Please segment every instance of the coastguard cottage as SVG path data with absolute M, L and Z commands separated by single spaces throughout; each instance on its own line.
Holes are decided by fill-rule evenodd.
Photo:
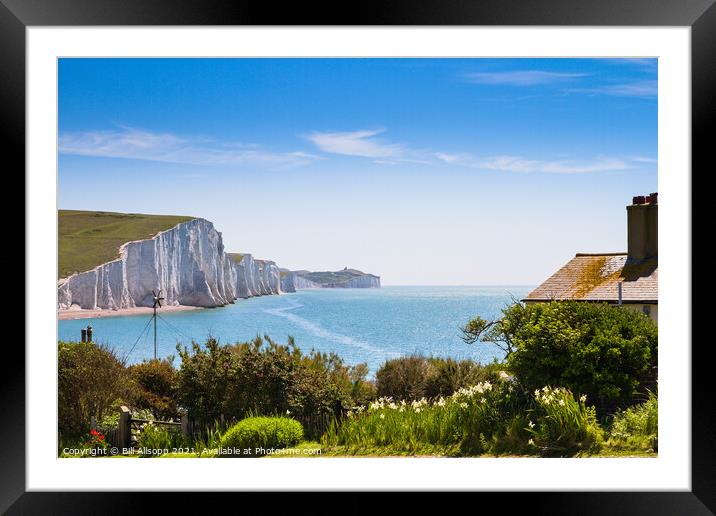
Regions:
M 631 205 L 627 206 L 627 253 L 622 253 L 578 254 L 554 274 L 530 293 L 522 301 L 526 303 L 568 299 L 589 302 L 604 302 L 642 311 L 656 321 L 658 317 L 658 211 L 657 192 L 646 196 L 635 196 Z

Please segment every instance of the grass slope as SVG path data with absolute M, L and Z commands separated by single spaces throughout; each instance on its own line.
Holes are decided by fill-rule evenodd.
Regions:
M 118 250 L 121 245 L 129 241 L 149 238 L 180 223 L 193 219 L 194 217 L 178 216 L 134 214 L 107 212 L 67 210 L 58 210 L 58 238 L 59 242 L 58 265 L 58 277 L 63 278 L 75 273 L 89 270 L 103 263 L 116 259 L 119 255 Z
M 242 260 L 244 256 L 244 254 L 242 253 L 227 253 L 232 260 L 237 263 L 240 263 Z

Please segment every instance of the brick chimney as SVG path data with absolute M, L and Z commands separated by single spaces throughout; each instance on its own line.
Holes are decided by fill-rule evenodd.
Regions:
M 632 261 L 641 261 L 658 256 L 658 210 L 657 193 L 652 193 L 647 196 L 637 196 L 633 197 L 632 205 L 627 206 L 628 229 L 628 259 Z

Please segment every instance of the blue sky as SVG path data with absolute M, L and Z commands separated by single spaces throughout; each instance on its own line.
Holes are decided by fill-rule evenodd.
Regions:
M 201 216 L 215 223 L 229 251 L 249 252 L 288 268 L 319 270 L 353 267 L 381 275 L 384 284 L 535 284 L 541 282 L 577 252 L 624 251 L 626 246 L 626 205 L 633 196 L 657 191 L 657 63 L 655 59 L 60 59 L 59 68 L 59 208 Z

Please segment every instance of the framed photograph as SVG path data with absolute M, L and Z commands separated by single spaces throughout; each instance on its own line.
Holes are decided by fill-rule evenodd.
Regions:
M 310 491 L 409 491 L 526 492 L 523 503 L 541 513 L 712 514 L 716 506 L 713 441 L 703 347 L 692 346 L 691 257 L 691 170 L 705 166 L 707 129 L 712 128 L 716 10 L 712 1 L 666 2 L 657 9 L 639 2 L 544 2 L 538 10 L 517 2 L 372 4 L 350 17 L 313 8 L 272 12 L 250 5 L 91 2 L 1 1 L 3 84 L 0 88 L 7 156 L 15 156 L 26 177 L 26 327 L 24 352 L 14 349 L 2 391 L 6 416 L 2 508 L 10 513 L 77 512 L 81 495 L 86 512 L 133 506 L 123 492 Z

